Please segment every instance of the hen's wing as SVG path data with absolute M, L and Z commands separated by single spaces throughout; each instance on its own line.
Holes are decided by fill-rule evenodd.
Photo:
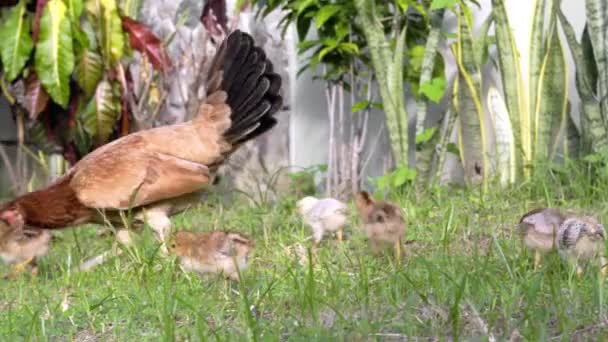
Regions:
M 177 147 L 187 146 L 192 135 L 180 135 L 181 139 L 171 140 L 173 134 L 165 135 L 161 134 L 155 135 L 158 139 L 150 143 L 146 134 L 152 131 L 145 131 L 140 134 L 134 134 L 102 147 L 89 155 L 75 166 L 70 184 L 78 199 L 88 207 L 104 209 L 128 209 L 130 205 L 135 207 L 197 191 L 209 182 L 209 170 L 205 165 L 195 160 L 184 159 L 183 150 Z M 176 154 L 156 148 L 156 144 L 162 146 L 162 142 L 175 147 Z

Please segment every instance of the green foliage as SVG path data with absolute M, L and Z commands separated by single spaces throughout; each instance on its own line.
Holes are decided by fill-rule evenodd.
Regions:
M 416 134 L 420 134 L 424 129 L 427 102 L 439 102 L 444 94 L 446 86 L 443 57 L 436 51 L 442 38 L 441 30 L 444 8 L 452 7 L 457 1 L 435 1 L 399 0 L 395 4 L 388 2 L 349 0 L 332 1 L 328 0 L 256 0 L 252 2 L 260 6 L 258 14 L 264 16 L 278 8 L 285 14 L 279 25 L 285 31 L 289 25 L 295 24 L 299 38 L 298 51 L 307 61 L 302 70 L 324 68 L 319 77 L 328 82 L 341 84 L 346 90 L 356 92 L 360 89 L 351 89 L 350 78 L 366 78 L 371 72 L 380 91 L 381 103 L 376 106 L 384 111 L 392 153 L 397 163 L 407 163 L 409 151 L 414 146 L 408 146 L 407 119 L 404 97 L 408 90 L 418 101 Z M 430 169 L 432 156 L 435 150 L 430 144 L 423 149 L 424 158 L 416 158 L 416 163 L 424 164 L 421 168 L 426 177 Z M 371 106 L 355 94 L 356 101 L 351 111 L 355 113 Z M 309 40 L 308 35 L 311 27 L 315 28 L 318 38 Z
M 67 13 L 67 9 L 62 0 L 50 0 L 44 8 L 40 22 L 40 32 L 35 54 L 35 61 L 36 71 L 41 82 L 47 92 L 55 102 L 65 108 L 67 106 L 70 94 L 70 88 L 69 84 L 70 76 L 74 67 L 74 61 L 72 29 L 70 22 L 70 18 Z
M 442 98 L 444 94 L 446 85 L 446 81 L 444 77 L 434 77 L 431 81 L 423 83 L 420 86 L 419 92 L 424 95 L 433 102 L 438 103 Z
M 489 168 L 487 136 L 485 125 L 485 113 L 481 104 L 481 77 L 480 66 L 476 64 L 475 52 L 473 48 L 473 40 L 469 21 L 460 7 L 458 13 L 458 41 L 454 49 L 459 72 L 455 92 L 455 99 L 454 104 L 460 119 L 460 125 L 459 138 L 462 164 L 464 169 L 465 179 L 469 184 L 482 184 L 484 191 L 487 190 L 488 184 Z
M 541 67 L 538 82 L 538 87 L 536 95 L 536 108 L 534 109 L 535 129 L 535 158 L 538 160 L 553 159 L 559 145 L 559 140 L 565 129 L 567 116 L 568 86 L 568 77 L 567 64 L 558 33 L 556 25 L 548 34 L 546 45 L 547 46 Z
M 58 145 L 68 150 L 77 150 L 80 156 L 89 152 L 90 148 L 104 144 L 115 135 L 116 125 L 122 111 L 121 94 L 129 90 L 121 88 L 116 75 L 121 63 L 128 63 L 125 53 L 131 46 L 125 40 L 126 34 L 145 38 L 143 44 L 141 38 L 133 48 L 139 50 L 152 61 L 155 70 L 166 69 L 170 64 L 164 53 L 162 43 L 145 25 L 128 18 L 130 25 L 123 30 L 123 23 L 116 0 L 53 0 L 36 2 L 36 12 L 22 0 L 7 12 L 0 20 L 0 54 L 5 81 L 24 84 L 25 94 L 17 92 L 13 95 L 17 101 L 29 114 L 30 139 L 41 148 Z M 45 115 L 48 120 L 44 126 L 35 124 L 39 115 Z M 132 10 L 140 5 L 137 0 L 123 4 Z M 47 129 L 47 134 L 39 134 L 40 127 Z M 74 162 L 77 156 L 72 155 L 70 161 Z M 128 134 L 128 126 L 123 126 L 124 131 Z
M 581 128 L 581 134 L 583 142 L 583 152 L 598 152 L 608 147 L 608 135 L 606 127 L 602 118 L 600 103 L 598 99 L 598 72 L 593 49 L 587 27 L 585 27 L 580 43 L 576 40 L 574 30 L 562 12 L 558 8 L 558 17 L 573 57 L 576 69 L 576 86 L 582 103 Z
M 0 27 L 0 53 L 2 61 L 2 65 L 7 79 L 10 83 L 17 78 L 23 69 L 33 48 L 33 42 L 29 33 L 31 25 L 31 21 L 30 17 L 26 15 L 26 10 L 25 8 L 26 0 L 21 0 L 15 7 L 10 10 L 5 21 Z
M 101 144 L 108 139 L 113 129 L 114 124 L 120 112 L 119 104 L 119 92 L 118 85 L 112 83 L 104 78 L 98 85 L 94 95 L 84 109 L 80 114 L 85 129 L 94 140 L 97 145 Z
M 585 2 L 587 24 L 588 36 L 591 43 L 595 63 L 597 70 L 598 85 L 600 96 L 600 109 L 604 123 L 608 122 L 608 96 L 606 96 L 608 87 L 608 33 L 606 29 L 608 25 L 608 8 L 605 1 L 601 0 L 589 0 Z
M 423 144 L 431 140 L 436 131 L 436 127 L 431 127 L 433 128 L 428 128 L 426 129 L 421 133 L 417 135 L 415 141 L 416 145 Z
M 81 54 L 77 63 L 74 76 L 76 81 L 83 91 L 86 96 L 89 97 L 93 95 L 97 86 L 103 75 L 103 60 L 100 55 L 93 51 L 86 49 Z
M 378 189 L 383 191 L 388 190 L 394 190 L 402 187 L 414 181 L 417 177 L 417 173 L 415 169 L 410 168 L 406 166 L 401 165 L 396 168 L 390 172 L 386 174 L 376 178 L 370 180 Z
M 116 0 L 98 0 L 87 2 L 87 11 L 91 18 L 93 26 L 99 33 L 99 40 L 101 53 L 107 63 L 112 67 L 118 63 L 123 55 L 125 43 L 124 34 L 122 28 L 121 19 L 118 13 L 118 8 L 116 4 Z
M 438 10 L 440 9 L 452 7 L 460 2 L 460 0 L 433 0 L 430 9 L 433 10 Z

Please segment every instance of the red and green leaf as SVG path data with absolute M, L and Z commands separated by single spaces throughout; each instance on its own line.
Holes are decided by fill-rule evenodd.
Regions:
M 43 87 L 38 77 L 33 70 L 28 77 L 25 83 L 25 103 L 23 104 L 25 108 L 29 114 L 30 119 L 35 120 L 42 111 L 47 107 L 49 100 L 49 96 Z
M 36 4 L 36 8 L 34 18 L 34 20 L 32 24 L 32 36 L 34 41 L 37 42 L 38 40 L 39 33 L 40 27 L 40 22 L 44 8 L 48 2 L 48 0 L 37 0 Z
M 125 16 L 122 16 L 122 27 L 128 34 L 131 47 L 146 55 L 156 70 L 165 71 L 171 66 L 171 62 L 168 57 L 161 41 L 147 26 L 142 23 Z

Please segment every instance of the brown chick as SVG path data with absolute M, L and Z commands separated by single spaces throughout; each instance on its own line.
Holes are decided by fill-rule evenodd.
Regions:
M 29 265 L 31 273 L 36 275 L 38 271 L 37 264 L 37 259 L 44 256 L 48 253 L 51 235 L 47 230 L 28 230 L 16 232 L 12 227 L 0 222 L 0 257 L 8 264 L 14 265 L 11 273 L 10 278 L 14 278 L 25 271 L 26 267 Z
M 594 259 L 599 261 L 602 276 L 606 276 L 606 269 L 605 246 L 605 231 L 604 226 L 593 217 L 587 216 L 571 217 L 567 219 L 559 226 L 556 236 L 556 243 L 559 254 L 576 262 L 578 275 L 582 275 L 583 271 L 581 264 Z
M 395 256 L 398 262 L 401 257 L 401 246 L 405 233 L 406 228 L 404 219 L 401 212 L 401 208 L 395 204 L 384 201 L 377 201 L 368 193 L 363 191 L 356 194 L 355 202 L 359 215 L 364 225 L 364 229 L 369 239 L 373 252 L 377 253 L 381 244 L 391 244 L 394 246 Z
M 240 146 L 273 128 L 278 123 L 274 117 L 282 105 L 280 76 L 273 71 L 273 66 L 260 47 L 255 46 L 253 39 L 249 34 L 236 30 L 223 41 L 211 63 L 205 84 L 208 96 L 190 121 L 159 127 L 130 134 L 98 148 L 83 158 L 55 182 L 40 190 L 22 195 L 0 208 L 0 219 L 17 229 L 23 229 L 24 225 L 36 228 L 55 229 L 90 222 L 105 223 L 104 218 L 99 215 L 100 210 L 115 218 L 118 211 L 133 209 L 138 223 L 146 222 L 155 232 L 162 245 L 162 251 L 166 252 L 165 239 L 170 231 L 171 223 L 168 217 L 176 211 L 177 201 L 187 198 L 211 184 L 216 171 Z
M 556 247 L 555 241 L 557 230 L 560 226 L 567 218 L 570 213 L 566 214 L 557 209 L 551 208 L 537 208 L 523 215 L 520 219 L 518 226 L 519 233 L 522 237 L 525 244 L 530 250 L 534 251 L 534 269 L 538 268 L 542 261 L 542 255 L 554 250 Z
M 171 246 L 171 250 L 179 257 L 182 267 L 188 271 L 193 271 L 201 274 L 210 273 L 220 273 L 233 280 L 239 281 L 239 273 L 247 268 L 249 255 L 252 250 L 255 246 L 255 242 L 240 234 L 221 231 L 201 232 L 183 231 L 179 231 L 173 235 Z

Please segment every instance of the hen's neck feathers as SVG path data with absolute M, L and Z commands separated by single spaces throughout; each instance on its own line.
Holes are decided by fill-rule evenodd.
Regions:
M 75 193 L 69 184 L 71 177 L 70 173 L 62 177 L 55 182 L 43 189 L 25 194 L 17 198 L 8 205 L 8 207 L 14 206 L 19 210 L 25 221 L 26 225 L 41 228 L 60 228 L 74 224 L 86 222 L 92 218 L 93 210 L 83 205 L 77 198 Z

